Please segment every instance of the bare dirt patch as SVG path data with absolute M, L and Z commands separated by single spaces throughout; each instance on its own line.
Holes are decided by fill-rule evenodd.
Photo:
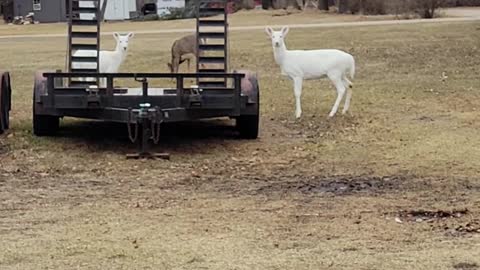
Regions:
M 420 225 L 421 224 L 429 224 L 429 228 L 434 231 L 443 233 L 449 237 L 466 237 L 480 234 L 480 221 L 477 217 L 477 213 L 472 213 L 468 208 L 462 208 L 464 209 L 442 210 L 411 210 L 401 211 L 392 215 L 397 217 L 394 220 L 398 223 L 407 223 Z
M 0 156 L 3 155 L 5 155 L 8 151 L 8 145 L 6 144 L 1 140 L 0 141 Z
M 446 235 L 451 236 L 467 236 L 476 235 L 480 234 L 480 219 L 476 219 L 468 221 L 459 224 L 447 225 L 443 227 L 444 230 Z
M 389 176 L 381 177 L 359 176 L 354 176 L 324 177 L 314 176 L 310 178 L 299 177 L 297 178 L 294 177 L 288 180 L 282 180 L 277 178 L 273 178 L 268 182 L 274 182 L 274 184 L 267 185 L 259 188 L 257 192 L 261 194 L 276 193 L 291 193 L 291 192 L 309 195 L 339 196 L 354 195 L 364 195 L 377 196 L 386 192 L 397 192 L 405 188 L 408 177 L 402 176 Z
M 478 269 L 479 267 L 479 265 L 475 263 L 472 263 L 464 262 L 462 263 L 458 263 L 453 265 L 453 268 L 457 270 L 467 270 Z
M 460 218 L 465 215 L 469 214 L 469 209 L 461 209 L 459 210 L 412 210 L 400 212 L 399 215 L 402 219 L 413 222 L 416 221 L 429 221 L 454 218 Z

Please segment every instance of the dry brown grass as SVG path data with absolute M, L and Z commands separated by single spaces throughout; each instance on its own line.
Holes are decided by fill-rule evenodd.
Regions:
M 443 23 L 418 25 L 292 30 L 287 42 L 291 48 L 340 48 L 355 54 L 358 64 L 351 115 L 325 119 L 334 99 L 334 92 L 327 81 L 307 83 L 304 88 L 304 116 L 299 122 L 293 119 L 293 96 L 290 82 L 283 78 L 273 61 L 269 42 L 262 31 L 231 32 L 232 65 L 259 71 L 262 94 L 262 134 L 260 140 L 249 142 L 233 140 L 227 128 L 215 129 L 209 124 L 179 127 L 174 135 L 166 135 L 161 147 L 173 154 L 173 161 L 126 161 L 123 154 L 134 149 L 119 129 L 97 123 L 67 121 L 62 135 L 55 138 L 36 138 L 31 135 L 31 91 L 34 70 L 63 68 L 64 38 L 1 40 L 0 45 L 2 67 L 11 71 L 15 93 L 11 135 L 0 139 L 0 269 L 7 269 L 330 269 L 453 269 L 455 265 L 480 265 L 479 233 L 464 233 L 459 226 L 477 226 L 480 213 L 479 153 L 480 61 L 477 55 L 480 36 L 477 23 Z M 169 46 L 178 35 L 164 35 L 137 35 L 133 41 L 130 54 L 123 71 L 165 72 Z M 400 212 L 411 210 L 450 210 L 469 209 L 467 214 L 452 218 L 395 222 Z M 449 76 L 442 82 L 442 71 Z M 114 45 L 108 38 L 105 47 Z

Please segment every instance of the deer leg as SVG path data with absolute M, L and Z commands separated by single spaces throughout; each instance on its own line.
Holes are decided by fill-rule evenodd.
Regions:
M 336 88 L 337 92 L 337 98 L 333 107 L 329 115 L 329 117 L 333 117 L 336 113 L 338 110 L 340 103 L 343 98 L 345 94 L 346 90 L 343 80 L 342 81 L 341 77 L 333 77 L 335 78 L 330 77 L 333 83 Z
M 172 66 L 173 73 L 178 73 L 179 66 L 181 62 L 181 56 L 179 57 L 175 56 L 172 60 L 172 62 L 173 68 Z
M 344 107 L 342 113 L 343 114 L 345 114 L 348 110 L 350 106 L 352 96 L 353 92 L 352 88 L 352 84 L 348 79 L 344 77 L 343 80 L 344 84 L 347 89 L 347 93 L 345 102 Z
M 297 119 L 301 117 L 302 112 L 301 107 L 301 98 L 303 83 L 303 79 L 298 77 L 293 79 L 294 83 L 294 94 L 295 98 L 296 106 L 295 116 Z

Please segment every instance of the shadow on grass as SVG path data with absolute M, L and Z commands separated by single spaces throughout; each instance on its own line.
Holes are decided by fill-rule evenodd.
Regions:
M 189 153 L 192 152 L 204 152 L 212 148 L 210 146 L 232 140 L 237 139 L 238 135 L 235 128 L 233 120 L 225 119 L 215 119 L 190 122 L 173 123 L 163 124 L 161 127 L 161 133 L 159 145 L 152 145 L 152 151 L 168 151 Z M 136 151 L 137 145 L 131 142 L 129 138 L 126 124 L 114 123 L 98 121 L 69 121 L 62 124 L 58 134 L 53 140 L 60 139 L 62 144 L 70 144 L 75 147 L 84 145 L 90 149 L 94 149 L 98 151 L 111 151 L 119 153 L 124 153 Z

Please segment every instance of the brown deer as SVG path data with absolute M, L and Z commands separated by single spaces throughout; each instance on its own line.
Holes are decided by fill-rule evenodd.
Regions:
M 167 64 L 171 73 L 178 73 L 179 65 L 186 61 L 188 66 L 188 70 L 190 70 L 190 62 L 193 56 L 196 56 L 197 52 L 197 39 L 196 34 L 190 34 L 179 39 L 174 42 L 171 49 L 171 63 Z M 205 39 L 201 39 L 201 44 L 205 44 Z M 181 57 L 185 55 L 190 55 L 184 58 Z

